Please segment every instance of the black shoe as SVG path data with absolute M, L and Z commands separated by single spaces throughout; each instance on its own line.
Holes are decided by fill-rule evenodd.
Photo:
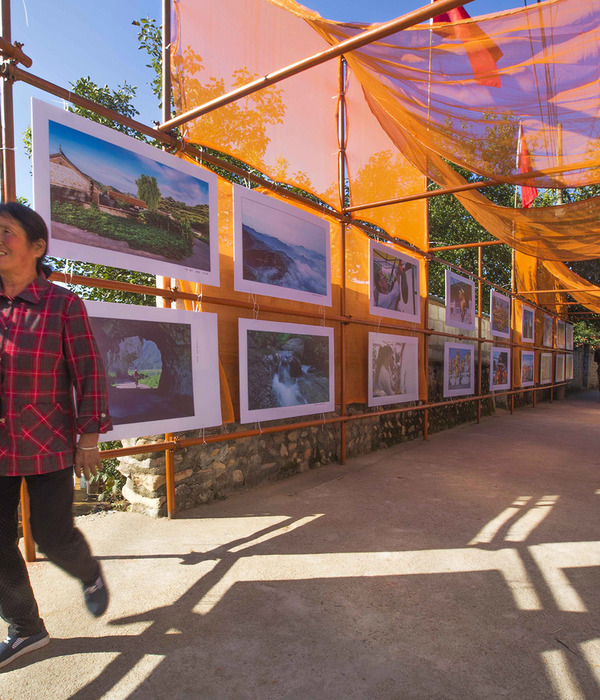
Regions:
M 0 645 L 0 668 L 4 667 L 21 656 L 27 653 L 40 648 L 48 644 L 50 640 L 48 633 L 44 630 L 38 634 L 26 637 L 8 636 Z
M 108 591 L 101 573 L 91 586 L 84 586 L 84 595 L 85 603 L 90 613 L 96 617 L 102 616 L 108 607 L 109 597 Z

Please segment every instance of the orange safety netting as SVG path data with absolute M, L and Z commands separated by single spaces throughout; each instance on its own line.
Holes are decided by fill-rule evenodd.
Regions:
M 446 188 L 463 184 L 464 180 L 445 160 L 451 160 L 480 175 L 503 181 L 518 174 L 518 135 L 521 126 L 534 169 L 543 175 L 534 179 L 537 187 L 582 186 L 600 182 L 600 153 L 597 115 L 600 109 L 600 5 L 592 0 L 551 0 L 534 6 L 450 24 L 419 25 L 345 55 L 351 72 L 346 83 L 347 124 L 346 155 L 351 204 L 359 204 L 412 194 L 424 187 L 423 174 Z M 191 0 L 173 0 L 172 73 L 177 112 L 183 112 L 246 82 L 329 47 L 364 30 L 368 26 L 331 22 L 291 0 L 206 0 L 201 5 Z M 239 158 L 274 179 L 302 188 L 339 209 L 337 116 L 339 107 L 339 61 L 332 60 L 186 124 L 183 137 Z M 552 208 L 514 209 L 497 206 L 478 191 L 457 194 L 464 206 L 491 234 L 525 254 L 549 261 L 582 260 L 600 257 L 600 197 Z M 355 216 L 383 227 L 392 235 L 426 248 L 425 207 L 420 203 L 390 206 L 358 212 Z M 487 51 L 487 62 L 477 60 Z M 525 175 L 520 182 L 532 184 Z M 563 265 L 554 265 L 564 275 Z

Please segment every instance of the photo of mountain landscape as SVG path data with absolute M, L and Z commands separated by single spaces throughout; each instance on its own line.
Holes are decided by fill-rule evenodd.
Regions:
M 218 256 L 216 234 L 216 184 L 214 175 L 145 143 L 81 117 L 35 101 L 33 138 L 35 201 L 37 209 L 48 223 L 51 236 L 50 250 L 52 254 L 62 257 L 213 284 L 218 282 Z
M 237 185 L 234 190 L 235 270 L 235 290 L 244 292 L 331 306 L 330 241 L 330 226 L 325 220 L 286 203 Z

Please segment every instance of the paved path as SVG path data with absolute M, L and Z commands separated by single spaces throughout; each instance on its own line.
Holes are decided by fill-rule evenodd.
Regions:
M 0 676 L 0 699 L 7 700 L 61 699 L 324 698 L 462 698 L 600 698 L 600 409 L 595 392 L 506 414 L 433 436 L 428 442 L 414 441 L 340 465 L 325 467 L 186 512 L 173 521 L 154 521 L 134 514 L 108 513 L 78 519 L 104 566 L 114 596 L 108 614 L 100 622 L 85 615 L 78 585 L 44 560 L 31 566 L 32 582 L 53 640 L 49 646 L 24 658 Z

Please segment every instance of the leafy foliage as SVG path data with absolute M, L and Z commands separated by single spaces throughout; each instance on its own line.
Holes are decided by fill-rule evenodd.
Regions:
M 52 220 L 75 226 L 83 230 L 93 232 L 103 237 L 128 243 L 130 247 L 143 251 L 160 255 L 164 255 L 164 251 L 168 249 L 171 259 L 176 260 L 184 259 L 192 254 L 192 245 L 189 224 L 187 230 L 187 236 L 183 231 L 183 227 L 179 224 L 179 235 L 175 235 L 174 230 L 168 231 L 163 227 L 150 226 L 142 220 L 141 222 L 112 215 L 102 211 L 98 207 L 93 205 L 86 209 L 69 203 L 52 202 Z M 177 226 L 177 221 L 172 223 Z
M 161 199 L 161 195 L 156 178 L 142 173 L 139 178 L 134 181 L 137 187 L 137 194 L 138 198 L 145 202 L 149 210 L 155 212 Z

